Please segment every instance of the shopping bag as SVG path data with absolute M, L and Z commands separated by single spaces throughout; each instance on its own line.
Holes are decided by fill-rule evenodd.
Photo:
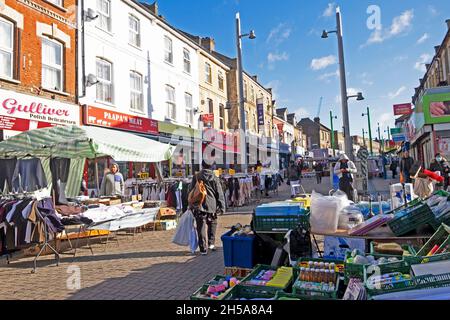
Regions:
M 191 210 L 187 210 L 182 216 L 179 221 L 177 229 L 172 241 L 174 243 L 181 246 L 190 246 L 191 244 L 191 236 L 192 230 L 194 223 L 194 218 L 193 214 Z

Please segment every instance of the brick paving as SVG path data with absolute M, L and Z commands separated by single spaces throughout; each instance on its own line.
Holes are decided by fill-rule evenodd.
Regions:
M 72 256 L 62 255 L 60 266 L 56 266 L 52 256 L 47 256 L 38 261 L 38 271 L 32 275 L 32 258 L 24 258 L 14 261 L 8 265 L 0 259 L 0 298 L 5 299 L 36 300 L 72 299 L 79 300 L 97 299 L 104 300 L 168 300 L 181 300 L 188 299 L 190 295 L 204 283 L 224 271 L 222 244 L 219 237 L 238 222 L 243 225 L 251 223 L 251 215 L 231 212 L 219 217 L 216 244 L 219 250 L 211 253 L 207 256 L 191 255 L 187 248 L 174 245 L 171 241 L 175 231 L 151 231 L 131 237 L 127 236 L 119 236 L 120 242 L 109 242 L 106 252 L 103 244 L 97 243 L 93 245 L 94 255 L 86 248 L 79 249 L 73 261 Z M 303 181 L 307 193 L 314 189 L 326 194 L 330 187 L 325 180 L 321 186 Z M 289 188 L 284 185 L 277 196 L 273 195 L 264 201 L 274 201 L 289 198 Z M 380 187 L 385 188 L 384 181 L 375 181 Z M 76 278 L 76 274 L 80 275 L 78 288 Z M 254 209 L 250 207 L 246 209 L 250 212 Z

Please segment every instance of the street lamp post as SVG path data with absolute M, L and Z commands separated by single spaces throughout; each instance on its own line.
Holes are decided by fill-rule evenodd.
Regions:
M 352 160 L 354 159 L 353 152 L 352 141 L 350 133 L 349 115 L 348 106 L 348 99 L 352 97 L 357 97 L 357 100 L 362 100 L 364 99 L 361 93 L 359 93 L 355 96 L 348 96 L 347 93 L 346 75 L 345 68 L 344 50 L 343 43 L 343 37 L 341 15 L 339 6 L 336 9 L 336 20 L 337 30 L 333 31 L 323 31 L 322 38 L 328 38 L 328 33 L 336 33 L 338 40 L 338 47 L 340 71 L 341 98 L 342 108 L 343 123 L 345 143 L 345 152 Z
M 330 109 L 330 113 L 331 131 L 331 145 L 333 152 L 333 157 L 335 157 L 335 145 L 334 130 L 333 119 L 337 119 L 337 116 L 334 116 L 331 110 Z
M 244 173 L 247 172 L 247 157 L 246 134 L 246 121 L 244 99 L 243 71 L 242 62 L 242 38 L 247 37 L 250 39 L 254 39 L 256 38 L 255 34 L 253 30 L 248 34 L 241 34 L 240 14 L 238 12 L 236 15 L 236 29 L 237 51 L 237 64 L 238 72 L 239 94 L 239 102 L 240 114 L 241 122 L 240 120 L 241 134 L 241 158 L 242 170 Z
M 366 129 L 362 128 L 363 141 L 363 145 L 366 146 L 365 135 L 365 130 Z
M 362 115 L 363 117 L 366 116 L 368 117 L 368 126 L 369 140 L 370 154 L 373 155 L 373 145 L 372 136 L 371 125 L 370 114 L 370 110 L 368 106 L 367 109 L 367 113 L 363 113 Z

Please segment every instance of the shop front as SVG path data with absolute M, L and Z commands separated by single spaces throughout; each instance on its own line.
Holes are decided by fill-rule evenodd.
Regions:
M 234 164 L 237 163 L 237 158 L 240 152 L 239 137 L 240 135 L 211 128 L 206 128 L 203 132 L 202 152 L 206 155 L 213 150 L 215 151 L 215 161 L 217 169 L 235 169 Z
M 83 106 L 83 124 L 87 126 L 92 126 L 113 129 L 133 133 L 137 135 L 157 141 L 159 137 L 158 122 L 154 120 L 133 115 L 127 114 L 90 106 Z M 109 157 L 102 158 L 87 160 L 84 173 L 84 179 L 91 194 L 97 187 L 95 179 L 95 170 L 99 170 L 100 182 L 113 160 Z M 121 172 L 126 180 L 140 177 L 155 177 L 155 171 L 154 164 L 146 162 L 123 161 L 118 163 Z
M 11 137 L 25 131 L 61 125 L 80 125 L 80 111 L 78 105 L 38 97 L 24 94 L 8 90 L 0 89 L 0 141 L 6 140 Z

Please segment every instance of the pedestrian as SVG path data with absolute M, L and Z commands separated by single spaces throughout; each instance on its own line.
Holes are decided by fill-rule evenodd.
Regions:
M 358 173 L 355 164 L 350 160 L 346 154 L 341 154 L 339 160 L 336 164 L 334 168 L 334 172 L 339 178 L 339 189 L 347 194 L 348 200 L 354 201 L 354 195 L 353 180 L 354 182 L 353 174 Z
M 446 190 L 448 186 L 448 175 L 450 171 L 449 167 L 446 164 L 446 159 L 443 158 L 440 153 L 437 153 L 430 166 L 429 170 L 436 173 L 445 178 L 443 183 L 437 183 L 436 186 L 439 189 L 443 188 Z
M 294 162 L 295 161 L 290 161 L 290 165 L 288 169 L 288 181 L 291 187 L 291 196 L 293 199 L 296 195 L 296 186 L 300 186 L 300 174 L 301 172 L 299 168 L 299 165 Z
M 397 168 L 398 166 L 397 159 L 393 158 L 390 166 L 390 169 L 392 173 L 392 179 L 395 179 L 397 174 Z
M 382 156 L 382 163 L 383 177 L 386 181 L 387 179 L 387 168 L 388 160 L 385 153 L 383 153 Z
M 217 220 L 218 214 L 223 214 L 225 211 L 225 200 L 222 186 L 218 178 L 211 169 L 212 165 L 203 159 L 202 165 L 203 169 L 198 174 L 194 176 L 191 184 L 189 188 L 190 193 L 195 187 L 198 181 L 202 181 L 206 189 L 206 198 L 199 208 L 190 208 L 193 212 L 196 221 L 199 247 L 201 255 L 208 255 L 208 249 L 215 252 L 215 239 L 217 227 Z M 214 162 L 214 153 L 209 162 Z
M 405 150 L 403 153 L 403 156 L 400 162 L 400 173 L 402 174 L 404 183 L 410 183 L 412 182 L 411 175 L 411 170 L 414 164 L 414 162 L 413 158 L 409 156 L 409 151 Z
M 313 167 L 313 168 L 315 171 L 316 178 L 317 182 L 317 184 L 321 184 L 323 173 L 323 164 L 320 162 L 314 162 Z
M 112 163 L 109 172 L 107 172 L 103 178 L 100 191 L 100 196 L 123 196 L 124 192 L 124 179 L 122 175 L 119 171 L 119 167 L 117 163 Z

